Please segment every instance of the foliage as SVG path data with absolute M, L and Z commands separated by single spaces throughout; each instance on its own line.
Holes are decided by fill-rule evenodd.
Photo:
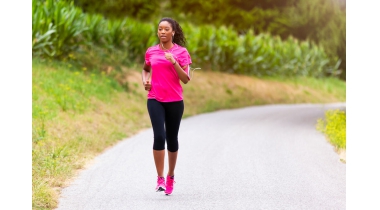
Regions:
M 214 27 L 200 26 L 196 28 L 189 25 L 184 25 L 183 28 L 187 33 L 191 34 L 188 48 L 195 64 L 209 63 L 212 69 L 219 69 L 226 72 L 241 74 L 246 74 L 260 76 L 286 76 L 297 75 L 317 77 L 329 76 L 338 74 L 337 69 L 339 62 L 336 58 L 331 58 L 324 53 L 323 49 L 307 42 L 301 42 L 291 37 L 286 40 L 282 40 L 278 37 L 274 37 L 267 34 L 254 35 L 252 31 L 248 31 L 245 35 L 239 35 L 230 28 L 225 27 L 221 27 L 217 29 Z
M 74 0 L 75 5 L 83 9 L 84 12 L 92 14 L 101 14 L 109 19 L 121 19 L 127 17 L 132 17 L 136 18 L 140 20 L 148 20 L 159 13 L 160 9 L 160 2 L 162 1 L 156 0 L 99 0 L 95 1 L 89 0 Z
M 282 36 L 293 35 L 302 40 L 311 40 L 323 46 L 328 55 L 338 55 L 342 61 L 340 67 L 343 71 L 341 78 L 345 79 L 346 47 L 346 12 L 340 8 L 338 1 L 326 0 L 300 0 L 295 6 L 285 9 L 286 19 L 289 20 L 288 24 L 289 30 L 280 35 Z
M 203 25 L 207 23 L 218 27 L 223 26 L 231 26 L 241 34 L 246 32 L 250 29 L 255 31 L 256 34 L 270 32 L 268 29 L 273 23 L 276 24 L 276 19 L 281 16 L 280 10 L 276 9 L 270 9 L 264 10 L 260 7 L 256 7 L 258 1 L 233 1 L 229 0 L 203 1 L 197 0 L 179 1 L 171 0 L 171 5 L 173 9 L 173 17 L 185 21 L 190 20 L 193 24 Z M 176 14 L 182 14 L 185 16 L 178 15 Z
M 286 0 L 288 1 L 281 0 L 258 0 L 254 1 L 238 0 L 227 0 L 228 4 L 244 10 L 248 11 L 254 8 L 268 9 L 272 9 L 283 8 L 293 4 L 297 1 L 295 0 Z
M 315 43 L 323 47 L 328 55 L 333 57 L 338 56 L 341 61 L 339 68 L 343 71 L 339 77 L 345 80 L 346 46 L 346 21 L 345 0 L 294 0 L 290 1 L 272 0 L 245 1 L 241 0 L 221 0 L 204 2 L 199 0 L 177 1 L 171 0 L 171 4 L 173 9 L 172 15 L 176 18 L 185 21 L 191 20 L 195 24 L 203 24 L 208 23 L 219 27 L 223 25 L 230 26 L 241 34 L 245 33 L 250 29 L 254 30 L 254 34 L 267 33 L 280 36 L 283 40 L 291 36 L 301 40 L 307 40 Z
M 329 110 L 325 112 L 325 119 L 319 119 L 317 125 L 317 129 L 326 134 L 329 140 L 336 148 L 341 149 L 346 149 L 346 112 L 341 110 Z
M 33 55 L 64 59 L 75 60 L 82 66 L 101 68 L 97 61 L 102 61 L 108 56 L 114 58 L 108 60 L 106 65 L 127 65 L 137 62 L 142 63 L 145 50 L 158 42 L 156 35 L 156 23 L 146 23 L 129 18 L 113 20 L 106 19 L 98 14 L 87 14 L 83 13 L 71 3 L 55 0 L 48 0 L 44 2 L 33 0 Z M 228 27 L 223 26 L 219 27 L 201 25 L 196 27 L 192 23 L 184 22 L 182 26 L 189 43 L 188 49 L 193 59 L 193 64 L 197 67 L 210 67 L 215 70 L 241 74 L 247 74 L 259 76 L 293 76 L 297 75 L 318 77 L 333 76 L 339 75 L 338 67 L 340 62 L 336 56 L 328 55 L 323 48 L 307 41 L 302 42 L 290 37 L 286 39 L 282 39 L 278 36 L 263 33 L 256 35 L 250 29 L 242 35 L 235 31 L 232 26 Z M 63 19 L 70 20 L 67 24 Z
M 74 0 L 75 4 L 89 14 L 100 14 L 104 16 L 108 19 L 131 17 L 139 20 L 149 21 L 153 21 L 164 15 L 173 17 L 181 22 L 190 22 L 197 25 L 211 24 L 217 27 L 224 26 L 230 26 L 240 34 L 244 34 L 250 30 L 253 30 L 255 34 L 268 33 L 279 36 L 283 39 L 287 39 L 290 36 L 302 40 L 307 40 L 315 43 L 323 47 L 328 56 L 337 57 L 341 60 L 339 67 L 341 73 L 339 78 L 346 79 L 346 73 L 345 71 L 346 67 L 346 9 L 345 0 L 259 0 L 255 1 L 233 0 L 219 0 L 209 1 L 193 0 L 181 1 L 169 0 L 159 1 L 155 0 L 151 1 L 145 0 L 102 0 L 98 1 L 82 0 Z
M 49 0 L 44 1 L 32 0 L 32 49 L 33 55 L 46 55 L 52 57 L 61 57 L 77 49 L 82 41 L 79 35 L 87 29 L 84 20 L 85 15 L 81 11 L 81 10 L 63 1 Z

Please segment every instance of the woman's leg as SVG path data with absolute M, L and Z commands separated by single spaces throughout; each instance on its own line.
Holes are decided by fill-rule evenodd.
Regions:
M 165 116 L 166 134 L 168 153 L 169 170 L 167 175 L 174 176 L 174 172 L 176 164 L 178 152 L 179 145 L 178 142 L 178 135 L 180 124 L 184 110 L 184 105 L 183 101 L 178 101 L 180 102 L 173 102 L 165 104 L 164 103 L 165 109 Z
M 164 169 L 165 147 L 165 129 L 164 125 L 165 119 L 165 110 L 161 103 L 153 99 L 148 99 L 147 106 L 151 121 L 151 122 L 153 129 L 154 135 L 153 150 L 153 154 L 156 168 L 157 174 L 160 177 L 164 177 Z
M 157 176 L 162 177 L 164 177 L 164 162 L 165 154 L 165 150 L 154 150 L 153 148 L 153 153 L 156 169 L 157 172 Z
M 172 176 L 174 176 L 174 172 L 176 164 L 178 151 L 174 152 L 172 152 L 168 151 L 168 155 L 169 169 L 167 175 Z

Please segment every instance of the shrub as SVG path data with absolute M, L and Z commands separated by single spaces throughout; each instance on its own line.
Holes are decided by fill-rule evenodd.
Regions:
M 319 119 L 317 125 L 317 129 L 325 134 L 328 138 L 331 143 L 338 149 L 346 149 L 346 112 L 341 110 L 328 110 L 325 114 L 325 119 Z

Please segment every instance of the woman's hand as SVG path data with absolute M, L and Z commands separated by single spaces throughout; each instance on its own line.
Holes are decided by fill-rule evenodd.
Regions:
M 185 69 L 189 67 L 185 66 L 181 67 L 179 63 L 175 60 L 172 54 L 173 53 L 169 53 L 165 52 L 165 58 L 171 62 L 174 66 L 174 68 L 176 71 L 178 75 L 180 80 L 185 84 L 190 80 L 189 76 L 185 73 Z
M 171 62 L 172 64 L 176 61 L 173 56 L 172 53 L 169 53 L 165 52 L 165 58 Z
M 149 81 L 146 81 L 144 84 L 145 89 L 146 91 L 150 91 L 151 89 L 151 83 L 150 85 Z
M 142 72 L 142 82 L 144 86 L 144 89 L 148 91 L 152 90 L 151 89 L 151 84 L 149 84 L 149 79 L 151 75 L 151 66 L 148 66 L 144 61 L 144 64 Z

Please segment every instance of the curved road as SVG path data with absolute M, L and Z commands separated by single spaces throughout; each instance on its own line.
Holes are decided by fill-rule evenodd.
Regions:
M 148 129 L 130 138 L 126 139 L 97 157 L 92 166 L 81 172 L 75 181 L 68 187 L 63 189 L 57 210 L 82 210 L 165 209 L 264 209 L 273 210 L 277 209 L 334 210 L 346 209 L 346 164 L 339 162 L 339 157 L 325 138 L 315 127 L 317 119 L 324 117 L 325 109 L 345 109 L 345 103 L 329 104 L 269 105 L 213 112 L 183 119 L 180 130 L 179 139 L 180 147 L 176 170 L 176 182 L 173 194 L 169 196 L 154 191 L 156 179 L 156 173 L 152 153 L 153 129 Z

